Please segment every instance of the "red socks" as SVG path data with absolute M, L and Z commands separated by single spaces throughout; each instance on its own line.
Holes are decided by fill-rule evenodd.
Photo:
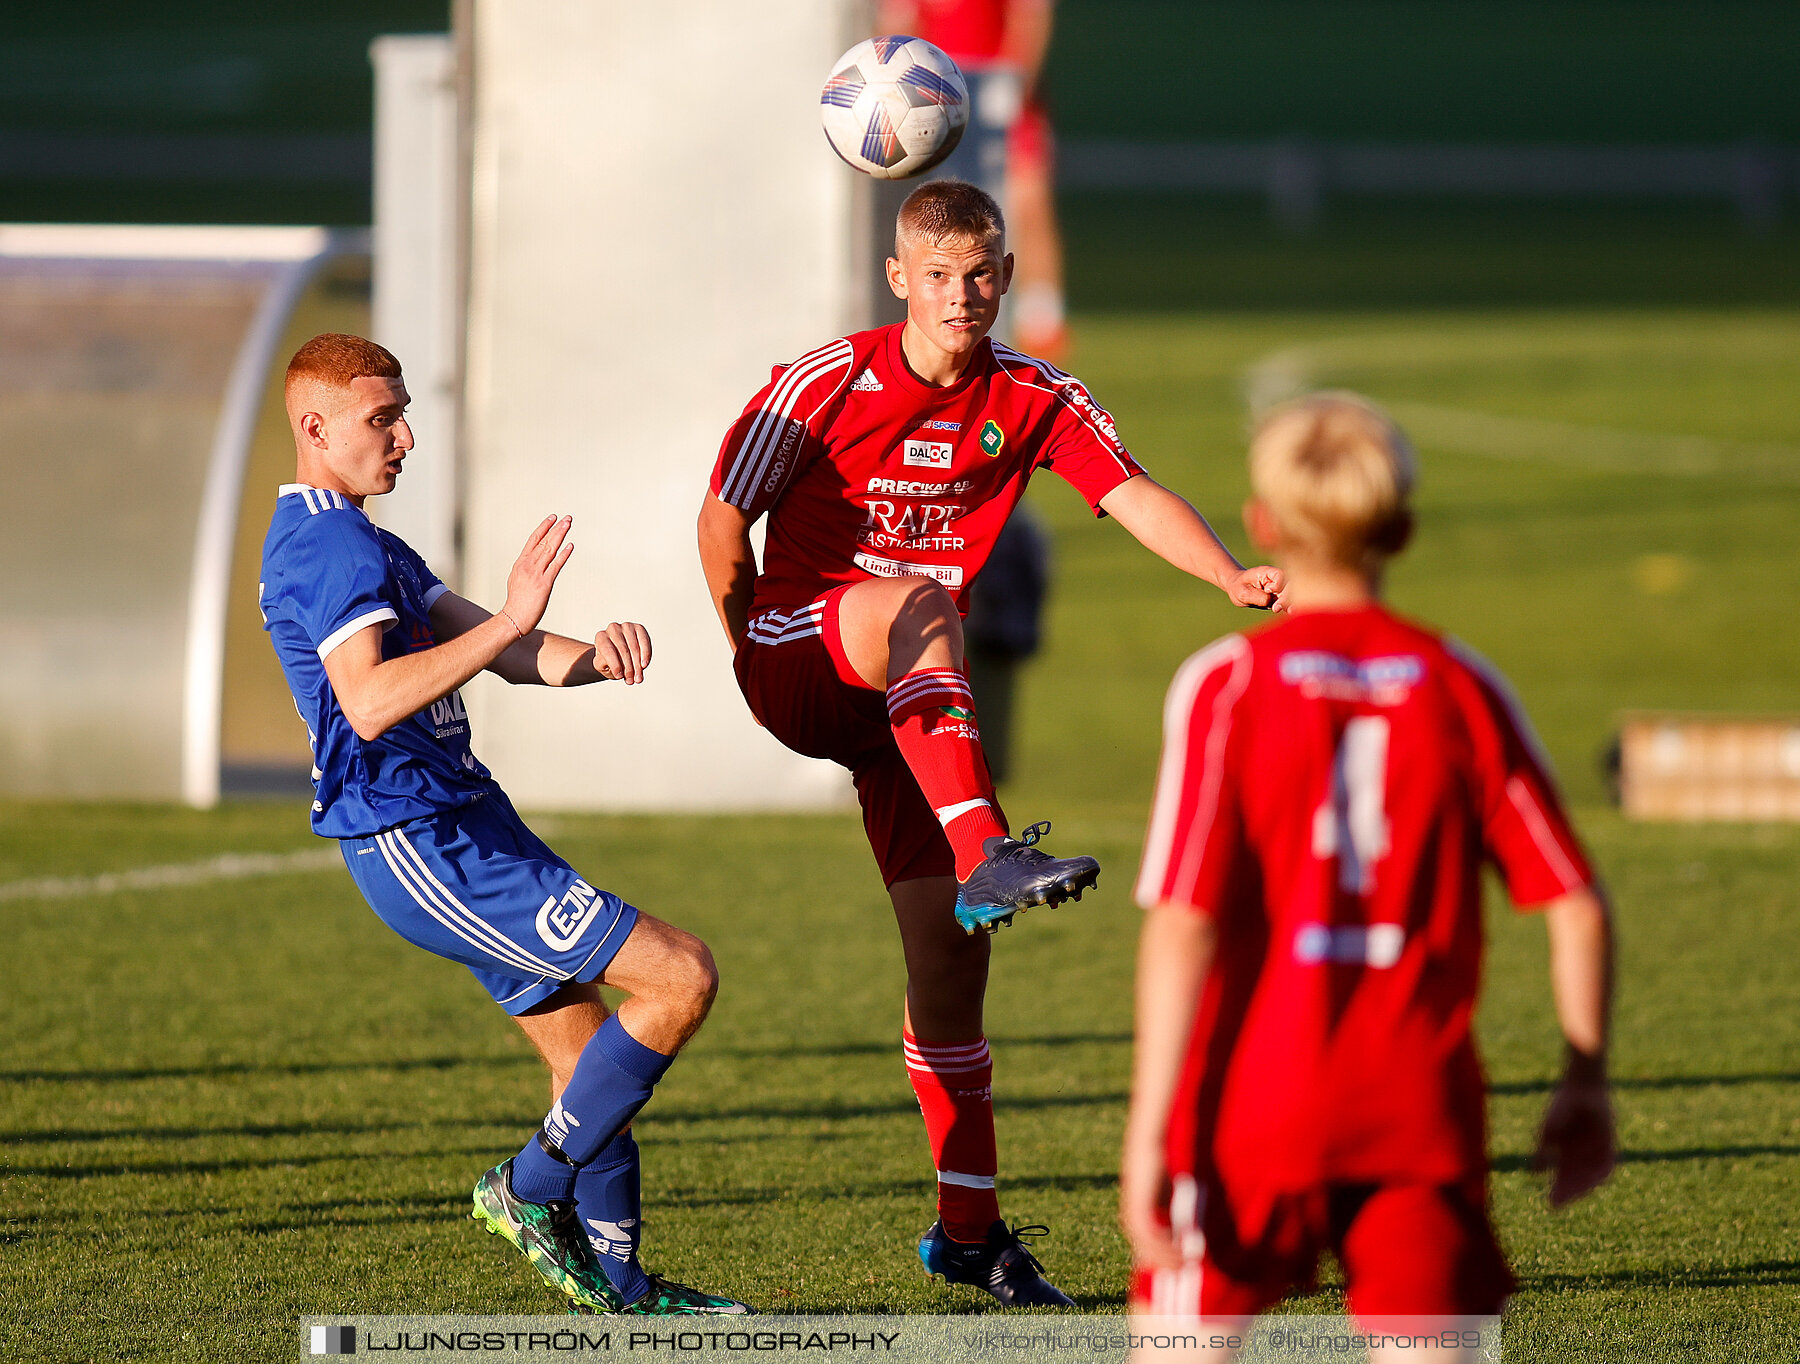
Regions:
M 983 844 L 988 838 L 1008 832 L 998 816 L 992 784 L 976 727 L 973 696 L 965 677 L 955 669 L 928 669 L 911 673 L 891 683 L 885 695 L 895 740 L 916 781 L 938 818 L 955 853 L 957 878 L 964 881 L 984 858 Z
M 941 1044 L 921 1042 L 908 1031 L 902 1035 L 907 1072 L 922 1110 L 937 1172 L 939 1216 L 947 1233 L 956 1241 L 981 1243 L 999 1214 L 995 1184 L 997 1156 L 991 1097 L 992 1064 L 985 1038 L 965 1043 Z

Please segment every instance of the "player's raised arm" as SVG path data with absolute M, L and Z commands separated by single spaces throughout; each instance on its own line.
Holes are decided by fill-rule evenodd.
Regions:
M 524 633 L 486 669 L 514 685 L 578 686 L 617 679 L 631 685 L 642 681 L 651 658 L 651 639 L 645 626 L 634 622 L 613 622 L 597 633 L 591 644 L 538 628 Z M 455 639 L 486 622 L 496 614 L 447 590 L 435 598 L 430 610 L 433 635 L 441 643 Z
M 554 582 L 574 547 L 566 541 L 571 518 L 548 518 L 531 533 L 509 576 L 507 598 L 502 610 L 456 638 L 435 647 L 386 660 L 382 656 L 381 624 L 369 624 L 342 641 L 323 658 L 323 665 L 339 705 L 358 737 L 370 741 L 461 686 L 534 630 L 546 609 Z
M 1202 515 L 1186 500 L 1142 473 L 1119 484 L 1103 497 L 1100 506 L 1149 550 L 1183 571 L 1219 587 L 1237 606 L 1281 610 L 1285 580 L 1281 570 L 1267 565 L 1245 569 L 1228 550 Z

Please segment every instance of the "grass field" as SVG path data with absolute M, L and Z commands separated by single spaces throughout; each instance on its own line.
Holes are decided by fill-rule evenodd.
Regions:
M 1414 420 L 1425 456 L 1420 543 L 1393 576 L 1396 604 L 1450 626 L 1508 670 L 1539 722 L 1618 902 L 1623 948 L 1616 1052 L 1622 1164 L 1606 1190 L 1564 1216 L 1546 1213 L 1526 1158 L 1557 1059 L 1540 925 L 1495 905 L 1482 1035 L 1491 1074 L 1496 1218 L 1523 1285 L 1507 1327 L 1508 1358 L 1543 1361 L 1792 1359 L 1800 1349 L 1800 910 L 1800 829 L 1632 826 L 1607 809 L 1597 758 L 1624 706 L 1795 709 L 1800 488 L 1800 317 L 1757 309 L 1467 309 L 1088 314 L 1077 363 L 1151 469 L 1193 497 L 1236 542 L 1246 384 L 1355 383 Z M 339 870 L 164 890 L 0 903 L 13 971 L 0 1011 L 0 1356 L 52 1359 L 275 1359 L 293 1354 L 295 1318 L 311 1312 L 539 1311 L 550 1299 L 463 1216 L 473 1175 L 516 1146 L 543 1112 L 545 1081 L 526 1047 L 464 973 L 405 946 L 374 921 Z M 650 1264 L 780 1311 L 965 1310 L 977 1304 L 922 1280 L 911 1246 L 929 1215 L 929 1170 L 897 1048 L 899 956 L 855 818 L 643 819 L 548 815 L 542 828 L 590 876 L 710 940 L 726 981 L 714 1017 L 643 1117 Z M 1012 813 L 1057 820 L 1057 845 L 1097 852 L 1108 869 L 1100 894 L 1073 911 L 1032 916 L 999 940 L 992 1011 L 1006 1212 L 1055 1227 L 1042 1257 L 1084 1307 L 1119 1308 L 1126 1262 L 1112 1219 L 1115 1157 L 1127 1081 L 1130 961 L 1136 918 L 1127 894 L 1152 775 L 1161 692 L 1181 656 L 1244 623 L 1050 485 L 1035 495 L 1059 534 L 1051 645 L 1027 678 Z M 0 806 L 0 884 L 310 845 L 299 806 L 238 805 L 205 815 L 153 809 Z M 1302 1306 L 1335 1308 L 1330 1285 Z

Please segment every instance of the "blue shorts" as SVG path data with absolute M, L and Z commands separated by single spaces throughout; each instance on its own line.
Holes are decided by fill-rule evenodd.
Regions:
M 497 790 L 471 804 L 420 818 L 372 836 L 339 840 L 352 877 L 379 918 L 404 939 L 432 953 L 465 964 L 507 1013 L 517 1015 L 545 1000 L 565 983 L 597 980 L 622 946 L 637 921 L 638 910 L 607 891 L 594 888 L 527 828 L 504 795 Z

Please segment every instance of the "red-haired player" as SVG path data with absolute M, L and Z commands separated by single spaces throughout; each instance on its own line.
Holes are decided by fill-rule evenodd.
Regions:
M 1609 914 L 1526 723 L 1497 673 L 1459 644 L 1392 614 L 1378 602 L 1383 566 L 1409 538 L 1413 456 L 1402 434 L 1375 408 L 1349 395 L 1324 394 L 1277 409 L 1252 440 L 1249 532 L 1286 569 L 1288 620 L 1250 636 L 1230 635 L 1192 657 L 1177 674 L 1166 703 L 1164 755 L 1136 898 L 1146 910 L 1138 974 L 1138 1047 L 1121 1185 L 1122 1219 L 1135 1251 L 1134 1313 L 1245 1320 L 1310 1282 L 1321 1250 L 1338 1256 L 1359 1318 L 1497 1315 L 1514 1285 L 1487 1218 L 1484 1081 L 1470 1029 L 1482 966 L 1481 866 L 1496 865 L 1515 903 L 1545 912 L 1556 1010 L 1569 1047 L 1566 1072 L 1550 1103 L 1538 1159 L 1555 1170 L 1550 1199 L 1559 1206 L 1597 1187 L 1613 1167 L 1612 1126 L 1605 1067 L 1612 950 Z

